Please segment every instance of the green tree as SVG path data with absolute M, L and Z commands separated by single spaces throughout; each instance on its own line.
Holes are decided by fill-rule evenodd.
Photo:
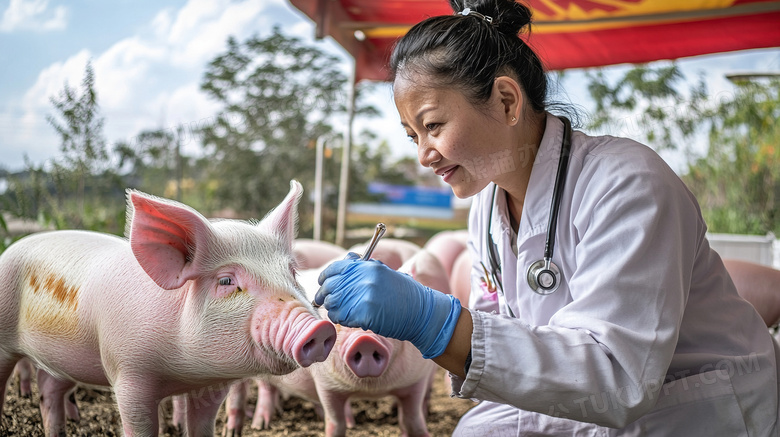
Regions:
M 707 92 L 705 83 L 700 80 L 697 85 L 686 90 L 680 89 L 685 78 L 676 64 L 652 68 L 642 65 L 634 67 L 612 83 L 599 68 L 587 74 L 589 81 L 588 90 L 595 103 L 596 107 L 588 127 L 596 129 L 602 128 L 612 132 L 619 131 L 636 133 L 644 136 L 648 144 L 659 150 L 668 149 L 683 149 L 687 146 L 678 139 L 692 136 L 700 125 L 699 118 L 707 102 Z
M 337 138 L 333 120 L 345 120 L 348 82 L 343 63 L 315 46 L 307 46 L 296 38 L 286 36 L 275 26 L 268 38 L 252 37 L 241 43 L 231 37 L 227 42 L 227 50 L 208 64 L 201 86 L 206 93 L 221 104 L 222 111 L 201 129 L 203 145 L 211 163 L 209 170 L 215 193 L 221 207 L 231 207 L 253 216 L 263 214 L 278 203 L 288 190 L 290 179 L 299 179 L 308 191 L 313 185 L 316 139 L 321 136 Z M 329 185 L 337 185 L 339 152 L 326 163 L 325 174 Z M 362 104 L 358 93 L 356 115 L 369 116 L 376 114 L 376 109 Z M 351 186 L 365 183 L 363 174 L 352 171 Z M 303 203 L 301 210 L 306 213 L 307 206 Z
M 65 84 L 59 95 L 50 99 L 57 115 L 50 115 L 46 118 L 60 136 L 62 157 L 43 165 L 36 165 L 26 159 L 26 170 L 7 177 L 7 189 L 0 198 L 2 210 L 12 216 L 36 220 L 47 226 L 58 228 L 82 228 L 120 233 L 124 226 L 124 205 L 123 182 L 112 167 L 106 148 L 103 132 L 103 119 L 100 115 L 95 88 L 95 76 L 92 67 L 88 62 L 80 91 Z
M 684 78 L 676 65 L 662 67 L 637 66 L 615 81 L 609 81 L 600 69 L 590 74 L 588 88 L 597 106 L 589 127 L 611 130 L 627 130 L 644 137 L 648 144 L 657 149 L 676 149 L 688 155 L 688 167 L 681 176 L 698 199 L 711 232 L 730 233 L 764 234 L 771 231 L 780 235 L 780 130 L 777 123 L 780 113 L 780 81 L 747 81 L 736 84 L 733 93 L 712 98 L 701 80 L 694 86 L 682 90 Z M 698 158 L 688 146 L 703 135 L 708 145 L 706 153 Z
M 48 115 L 47 120 L 60 136 L 64 163 L 58 165 L 58 172 L 69 173 L 76 185 L 78 208 L 82 215 L 86 212 L 85 207 L 86 188 L 88 181 L 93 175 L 104 172 L 109 169 L 108 155 L 106 149 L 106 143 L 103 133 L 104 119 L 100 116 L 95 87 L 95 73 L 89 61 L 85 69 L 81 94 L 66 83 L 58 98 L 53 96 L 49 99 L 57 112 L 57 116 Z
M 190 158 L 181 154 L 181 139 L 184 133 L 184 126 L 179 126 L 175 133 L 170 129 L 161 129 L 145 130 L 140 133 L 130 142 L 119 142 L 114 146 L 114 151 L 118 159 L 118 168 L 123 170 L 130 185 L 137 187 L 151 194 L 167 197 L 171 197 L 181 201 L 181 195 L 184 173 L 184 167 L 188 166 Z
M 702 204 L 703 212 L 711 230 L 717 232 L 752 234 L 765 234 L 770 231 L 780 236 L 780 126 L 777 122 L 780 117 L 780 80 L 766 82 L 746 81 L 736 84 L 734 95 L 721 100 L 703 115 L 709 123 L 709 147 L 706 155 L 692 162 L 683 178 Z

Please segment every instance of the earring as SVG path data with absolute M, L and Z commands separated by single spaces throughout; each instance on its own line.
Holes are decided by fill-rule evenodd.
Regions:
M 513 123 L 517 121 L 517 119 L 514 115 L 511 119 L 511 123 L 512 121 Z

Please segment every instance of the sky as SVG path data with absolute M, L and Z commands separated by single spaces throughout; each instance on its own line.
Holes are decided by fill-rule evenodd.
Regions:
M 277 23 L 286 35 L 298 37 L 342 58 L 345 74 L 352 70 L 352 59 L 330 38 L 314 41 L 314 24 L 286 0 L 90 0 L 0 0 L 0 167 L 10 170 L 24 169 L 25 157 L 38 166 L 60 156 L 60 139 L 45 117 L 55 114 L 50 98 L 58 96 L 65 84 L 79 89 L 87 61 L 93 63 L 100 113 L 105 119 L 105 134 L 109 147 L 119 141 L 131 142 L 143 130 L 194 126 L 207 122 L 219 111 L 219 106 L 198 89 L 207 63 L 225 50 L 227 37 L 232 36 L 241 41 L 253 35 L 267 36 Z M 677 61 L 686 76 L 691 82 L 703 75 L 712 96 L 731 92 L 732 86 L 725 74 L 744 72 L 780 72 L 780 48 L 694 57 Z M 383 112 L 382 118 L 356 122 L 355 131 L 369 129 L 388 141 L 396 157 L 414 155 L 415 151 L 400 125 L 389 85 L 376 86 L 368 100 Z M 586 91 L 585 71 L 573 69 L 565 75 L 558 100 L 569 101 L 587 110 L 593 106 Z M 196 153 L 200 150 L 194 139 L 184 137 L 185 153 Z M 607 74 L 618 75 L 629 66 L 608 67 Z M 681 157 L 668 157 L 674 168 Z M 632 132 L 609 132 L 616 135 L 632 136 Z

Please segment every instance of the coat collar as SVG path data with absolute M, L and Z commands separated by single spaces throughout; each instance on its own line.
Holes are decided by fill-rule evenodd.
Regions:
M 564 124 L 557 116 L 547 113 L 545 131 L 535 158 L 525 198 L 518 236 L 521 240 L 540 233 L 546 232 L 548 225 L 551 203 L 560 153 L 562 145 Z M 492 234 L 496 235 L 511 232 L 506 203 L 506 194 L 503 189 L 498 188 L 492 207 L 494 212 L 490 225 Z M 490 184 L 488 188 L 492 194 L 494 184 Z

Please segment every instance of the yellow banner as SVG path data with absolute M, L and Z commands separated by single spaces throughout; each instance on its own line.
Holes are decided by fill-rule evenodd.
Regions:
M 533 9 L 534 22 L 586 21 L 596 19 L 644 16 L 654 14 L 666 14 L 687 11 L 698 11 L 727 8 L 734 4 L 736 0 L 528 0 L 527 4 Z
M 776 10 L 780 10 L 780 2 L 776 1 L 760 2 L 745 2 L 733 7 L 736 0 L 527 0 L 533 11 L 533 26 L 532 33 L 571 33 L 658 24 L 664 24 L 717 18 Z M 367 38 L 397 38 L 405 34 L 411 26 L 401 25 L 391 25 L 361 29 Z

